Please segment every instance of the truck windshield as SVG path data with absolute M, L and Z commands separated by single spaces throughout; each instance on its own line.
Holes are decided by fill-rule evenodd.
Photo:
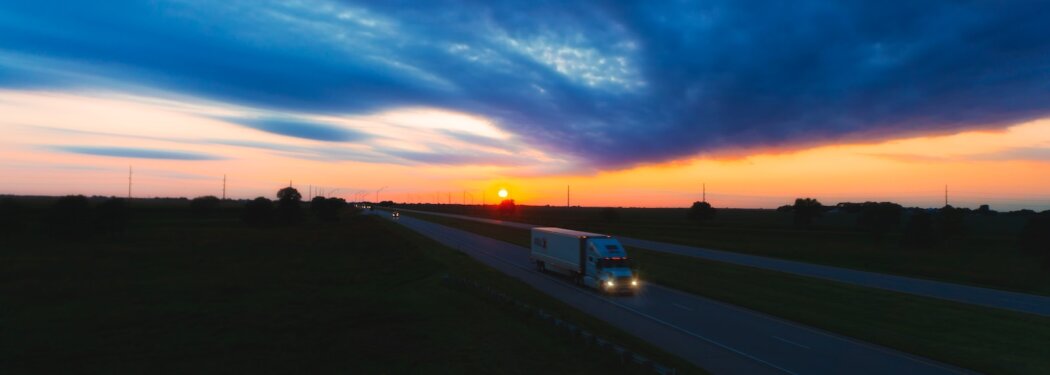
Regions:
M 596 265 L 600 268 L 631 268 L 631 261 L 626 258 L 601 258 Z

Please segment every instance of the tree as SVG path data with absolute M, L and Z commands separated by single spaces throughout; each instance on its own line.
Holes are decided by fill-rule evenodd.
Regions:
M 842 211 L 851 214 L 856 214 L 861 212 L 867 204 L 874 203 L 872 202 L 859 203 L 849 202 L 841 202 L 836 205 L 837 208 Z
M 516 211 L 516 205 L 514 199 L 505 199 L 498 205 L 497 209 L 500 215 L 505 216 L 513 215 Z
M 67 239 L 74 239 L 86 237 L 90 234 L 92 225 L 91 208 L 88 199 L 82 195 L 68 196 L 59 198 L 53 205 L 45 219 L 45 223 L 46 229 L 57 237 Z
M 824 206 L 820 202 L 815 199 L 809 198 L 797 198 L 791 210 L 794 212 L 794 221 L 797 226 L 809 226 L 815 218 L 822 216 L 824 210 Z
M 273 202 L 264 197 L 258 197 L 244 205 L 242 213 L 242 221 L 249 225 L 256 226 L 260 226 L 268 224 L 272 221 L 273 213 Z
M 702 223 L 710 220 L 716 215 L 717 211 L 708 202 L 695 201 L 689 209 L 687 216 L 688 219 Z
M 190 202 L 191 213 L 195 216 L 202 217 L 213 215 L 218 210 L 221 203 L 220 199 L 214 196 L 202 196 L 194 198 Z
M 12 198 L 6 197 L 0 200 L 0 233 L 17 233 L 25 228 L 25 209 L 16 201 Z
M 302 199 L 302 195 L 298 191 L 298 190 L 292 187 L 286 187 L 281 189 L 277 193 L 277 197 L 279 202 L 294 202 L 299 203 Z
M 907 245 L 927 248 L 935 245 L 938 241 L 938 236 L 935 230 L 932 216 L 924 210 L 916 210 L 911 215 L 904 228 L 902 242 Z
M 98 231 L 105 234 L 122 233 L 126 230 L 129 214 L 126 200 L 122 198 L 110 198 L 100 204 L 95 208 L 94 223 Z
M 1019 234 L 1018 241 L 1019 246 L 1024 253 L 1044 258 L 1043 259 L 1043 268 L 1050 268 L 1050 214 L 1046 212 L 1030 217 L 1028 221 Z
M 318 220 L 331 222 L 338 221 L 340 212 L 346 205 L 345 199 L 337 198 L 333 198 L 315 197 L 310 204 L 310 209 Z
M 301 195 L 294 187 L 287 187 L 279 190 L 277 194 L 278 199 L 277 212 L 277 220 L 283 224 L 293 224 L 301 221 Z
M 938 232 L 943 236 L 948 236 L 960 234 L 964 231 L 965 227 L 964 221 L 967 210 L 956 208 L 950 205 L 946 205 L 938 211 Z
M 1017 216 L 1028 217 L 1032 216 L 1036 214 L 1036 212 L 1030 209 L 1022 209 L 1020 210 L 1007 212 L 1006 214 L 1010 216 Z
M 879 239 L 887 232 L 899 226 L 901 219 L 901 215 L 903 211 L 903 207 L 897 204 L 889 202 L 865 202 L 859 206 L 859 216 L 857 220 L 857 225 L 873 234 Z
M 326 198 L 321 196 L 316 196 L 310 201 L 310 205 L 309 207 L 310 211 L 316 215 L 325 208 Z
M 975 212 L 983 216 L 989 216 L 996 215 L 998 212 L 990 209 L 990 205 L 985 204 L 980 206 L 979 207 Z
M 601 209 L 600 215 L 603 220 L 607 222 L 614 222 L 619 221 L 620 215 L 618 210 L 612 207 L 606 207 Z

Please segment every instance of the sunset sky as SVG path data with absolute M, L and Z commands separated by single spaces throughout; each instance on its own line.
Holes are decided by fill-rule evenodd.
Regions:
M 707 200 L 718 207 L 776 207 L 806 195 L 826 203 L 875 200 L 930 207 L 943 205 L 946 184 L 953 206 L 991 205 L 993 209 L 1050 208 L 1050 28 L 1050 6 L 1034 2 L 944 2 L 840 4 L 801 0 L 774 5 L 747 1 L 679 2 L 624 2 L 616 5 L 534 1 L 450 2 L 235 1 L 10 1 L 0 6 L 0 194 L 126 196 L 129 165 L 133 168 L 134 197 L 220 195 L 225 174 L 230 198 L 270 197 L 290 181 L 306 195 L 311 190 L 342 197 L 390 200 L 414 202 L 494 203 L 501 187 L 520 203 L 564 205 L 569 184 L 575 205 L 687 207 L 707 185 Z

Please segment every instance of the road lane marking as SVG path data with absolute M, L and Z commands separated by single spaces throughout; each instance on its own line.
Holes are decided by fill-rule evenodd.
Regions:
M 780 318 L 712 299 L 706 299 L 710 302 L 761 317 L 837 340 L 848 342 L 889 355 L 906 359 L 956 373 L 967 373 L 966 371 L 897 350 L 886 348 L 870 343 L 843 336 L 812 327 L 802 325 Z M 627 310 L 689 335 L 700 339 L 781 371 L 791 374 L 795 373 L 728 346 L 655 317 L 608 299 L 578 290 L 579 293 L 593 297 Z M 463 233 L 488 239 L 492 238 L 438 224 L 421 219 L 412 219 L 419 225 L 429 225 L 434 229 Z M 536 272 L 532 267 L 525 267 L 492 254 L 480 249 L 475 249 L 479 254 L 530 272 Z M 654 284 L 654 286 L 673 293 L 690 296 L 696 298 L 703 298 L 692 294 Z M 574 289 L 575 285 L 553 278 L 549 278 L 555 282 Z M 438 235 L 448 240 L 447 233 L 442 233 Z M 410 228 L 422 233 L 419 228 Z M 431 238 L 438 233 L 430 233 Z M 522 250 L 528 251 L 527 247 Z M 497 242 L 502 241 L 491 239 Z
M 1016 311 L 1050 317 L 1050 312 L 1043 308 L 1047 303 L 1041 300 L 1029 301 L 1011 300 L 1009 296 L 1000 296 L 994 300 L 1014 303 L 1013 306 L 993 303 L 971 298 L 946 296 L 911 290 L 894 286 L 896 282 L 904 281 L 909 282 L 917 281 L 926 282 L 925 280 L 877 273 L 810 264 L 803 262 L 732 253 L 728 251 L 660 242 L 627 237 L 618 237 L 626 245 L 661 252 L 684 255 L 727 263 L 742 265 L 836 282 L 851 284 L 869 288 L 886 290 L 913 295 L 1011 311 Z M 530 224 L 481 218 L 472 216 L 443 213 L 439 212 L 404 209 L 406 211 L 525 229 L 537 226 Z M 843 277 L 837 272 L 859 272 L 865 277 L 870 274 L 885 277 L 889 284 L 865 282 L 849 277 Z M 954 285 L 950 283 L 934 282 L 933 287 L 943 284 Z M 956 285 L 965 288 L 988 289 L 990 288 L 970 287 L 963 285 Z M 833 274 L 825 274 L 829 270 Z M 994 292 L 1002 292 L 991 289 Z
M 693 311 L 694 310 L 686 306 L 676 303 L 672 303 L 672 305 L 673 305 L 684 310 L 691 311 Z
M 778 336 L 770 336 L 773 338 L 780 341 L 800 347 L 807 349 L 811 349 L 809 346 L 803 345 L 796 342 L 785 339 Z
M 575 285 L 563 281 L 548 275 L 539 274 L 542 276 L 555 283 L 566 287 L 575 292 L 613 305 L 646 318 L 690 336 L 694 337 L 754 361 L 785 373 L 792 375 L 798 375 L 796 373 L 720 342 L 676 325 L 651 315 L 595 294 L 582 290 Z M 531 267 L 525 267 L 509 260 L 480 249 L 473 249 L 480 255 L 488 257 L 494 260 L 525 271 L 529 273 L 539 273 Z M 449 227 L 444 227 L 437 224 L 427 222 L 426 224 L 439 228 L 444 228 L 447 233 Z M 457 246 L 461 246 L 461 241 L 452 241 L 449 237 L 449 242 L 455 242 Z M 420 220 L 414 220 L 418 223 L 422 223 Z

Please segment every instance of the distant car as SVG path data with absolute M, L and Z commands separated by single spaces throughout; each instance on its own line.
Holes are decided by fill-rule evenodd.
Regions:
M 393 212 L 392 213 L 392 217 L 395 218 L 399 218 L 400 214 L 399 212 L 395 211 Z

